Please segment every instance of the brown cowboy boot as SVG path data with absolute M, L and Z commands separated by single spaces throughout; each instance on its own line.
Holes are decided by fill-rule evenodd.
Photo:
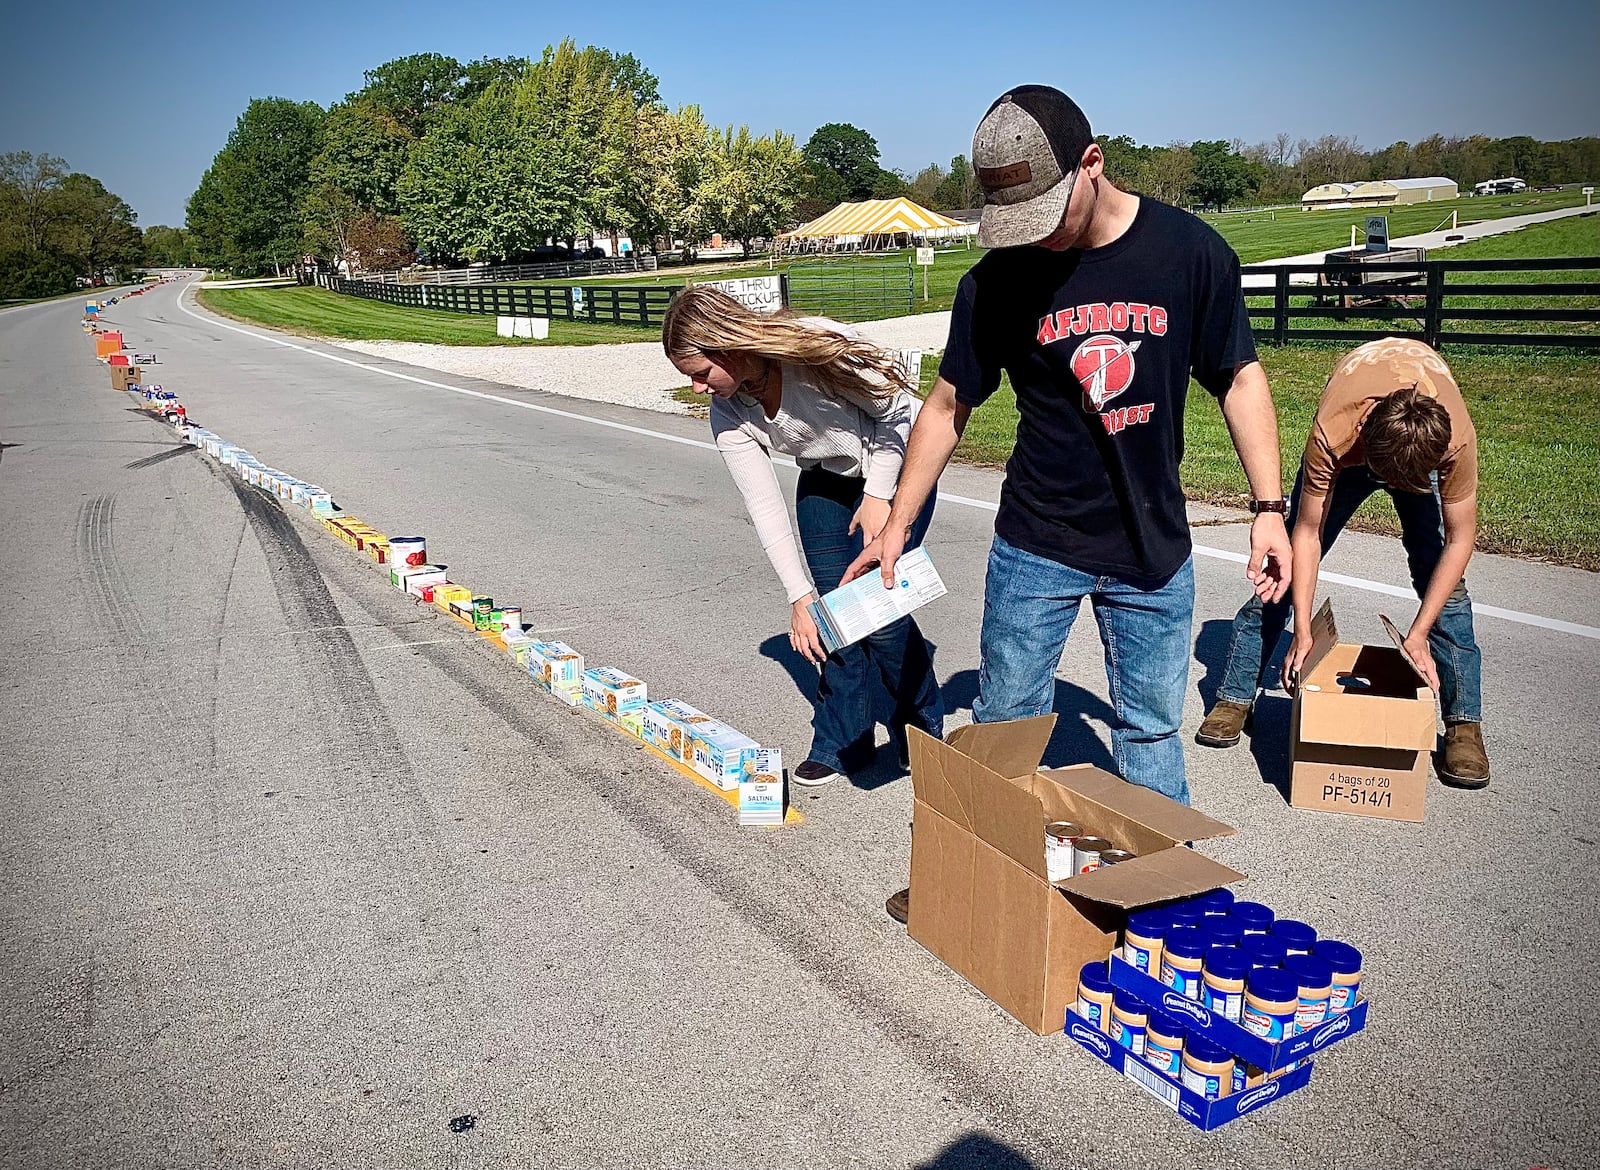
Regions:
M 1232 747 L 1239 742 L 1244 728 L 1248 725 L 1252 711 L 1251 705 L 1219 699 L 1205 718 L 1195 736 L 1196 742 L 1204 746 L 1223 748 Z
M 1447 726 L 1438 767 L 1439 777 L 1445 784 L 1464 789 L 1481 789 L 1489 783 L 1490 769 L 1480 724 L 1464 721 Z

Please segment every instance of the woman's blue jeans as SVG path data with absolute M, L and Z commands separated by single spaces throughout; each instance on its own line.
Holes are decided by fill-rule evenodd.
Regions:
M 897 744 L 902 744 L 907 724 L 937 738 L 943 738 L 944 707 L 932 660 L 932 651 L 913 618 L 907 617 L 829 656 L 822 664 L 814 709 L 812 746 L 807 758 L 844 773 L 848 762 L 869 757 L 874 744 L 876 688 L 886 691 L 893 708 L 889 731 Z M 846 569 L 863 548 L 862 533 L 849 534 L 850 523 L 861 501 L 865 481 L 858 477 L 845 477 L 820 469 L 808 469 L 800 473 L 796 501 L 796 518 L 802 550 L 819 596 L 837 588 Z M 920 545 L 933 515 L 935 492 L 914 524 L 906 549 Z

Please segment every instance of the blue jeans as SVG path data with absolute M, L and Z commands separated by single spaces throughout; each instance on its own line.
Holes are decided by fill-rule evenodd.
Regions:
M 1111 730 L 1113 763 L 1123 778 L 1188 804 L 1189 798 L 1182 744 L 1178 736 L 1187 682 L 1194 595 L 1192 558 L 1163 581 L 1138 581 L 1089 574 L 1014 547 L 996 535 L 989 557 L 981 638 L 979 694 L 973 710 L 975 721 L 994 722 L 1044 714 L 1053 710 L 1055 672 L 1083 598 L 1090 598 L 1100 630 L 1115 721 Z
M 1401 524 L 1401 537 L 1413 586 L 1419 598 L 1425 593 L 1444 548 L 1442 509 L 1435 475 L 1431 494 L 1391 490 L 1363 465 L 1338 471 L 1326 507 L 1321 546 L 1325 556 L 1360 504 L 1376 491 L 1388 491 Z M 1474 636 L 1471 602 L 1463 579 L 1452 593 L 1429 635 L 1429 647 L 1439 676 L 1441 705 L 1446 723 L 1481 722 L 1481 655 Z M 1234 618 L 1230 648 L 1217 698 L 1244 704 L 1253 704 L 1258 688 L 1271 684 L 1266 670 L 1293 609 L 1288 599 L 1269 605 L 1252 596 Z M 1302 486 L 1298 476 L 1290 503 L 1289 524 L 1292 529 L 1298 515 Z
M 905 618 L 829 656 L 822 664 L 814 709 L 812 746 L 807 758 L 841 772 L 847 771 L 846 759 L 869 756 L 874 744 L 874 682 L 883 687 L 894 707 L 889 730 L 897 745 L 904 745 L 904 726 L 911 725 L 937 738 L 943 738 L 944 708 L 932 661 L 932 651 L 913 618 Z M 801 472 L 796 496 L 796 517 L 802 549 L 819 596 L 839 586 L 843 573 L 864 546 L 861 531 L 851 536 L 847 530 L 863 495 L 864 479 L 841 476 L 819 468 Z M 913 526 L 907 550 L 921 544 L 935 509 L 933 495 Z

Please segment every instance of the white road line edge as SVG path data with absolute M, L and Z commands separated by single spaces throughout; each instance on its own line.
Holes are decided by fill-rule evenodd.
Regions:
M 361 370 L 420 385 L 667 442 L 714 451 L 716 444 L 640 427 L 452 385 L 386 369 L 311 348 L 229 323 L 216 317 L 195 312 L 185 304 L 185 295 L 193 286 L 187 286 L 178 292 L 177 306 L 194 320 Z M 1483 604 L 1473 601 L 1476 614 L 1600 641 L 1600 628 Z M 1412 590 L 1353 576 L 1323 571 L 1318 577 L 1322 581 L 1389 596 L 1414 599 Z M 940 491 L 938 500 L 992 512 L 997 511 L 996 503 Z M 1194 543 L 1195 554 L 1242 564 L 1247 562 L 1246 555 Z M 792 460 L 781 459 L 774 462 L 794 467 Z

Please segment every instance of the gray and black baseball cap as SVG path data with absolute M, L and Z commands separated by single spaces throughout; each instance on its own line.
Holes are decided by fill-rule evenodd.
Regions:
M 972 154 L 974 168 L 985 195 L 979 234 L 980 245 L 990 248 L 1011 247 L 1038 243 L 1056 230 L 1068 205 L 1084 151 L 1094 139 L 1087 119 L 1076 103 L 1062 91 L 1043 85 L 1023 85 L 1008 91 L 993 103 L 975 131 Z

